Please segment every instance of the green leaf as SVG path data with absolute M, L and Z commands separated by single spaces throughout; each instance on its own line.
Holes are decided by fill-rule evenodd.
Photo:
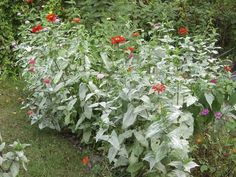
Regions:
M 185 103 L 186 102 L 187 107 L 188 107 L 195 103 L 198 99 L 195 97 L 191 95 L 190 95 L 184 99 L 186 99 Z
M 113 130 L 110 138 L 109 141 L 113 147 L 117 149 L 118 151 L 120 149 L 120 145 L 117 134 L 116 134 L 115 130 Z
M 54 78 L 53 82 L 56 84 L 59 82 L 63 74 L 63 71 L 59 71 Z
M 101 52 L 100 55 L 105 65 L 105 67 L 109 72 L 111 69 L 111 65 L 109 61 L 108 62 L 108 57 L 106 52 Z
M 88 89 L 86 85 L 87 84 L 81 83 L 79 87 L 79 96 L 81 101 L 85 99 L 87 91 L 88 91 Z
M 129 104 L 128 107 L 127 111 L 124 115 L 123 120 L 122 128 L 125 129 L 132 125 L 133 125 L 136 120 L 137 114 L 134 113 L 134 108 L 132 104 Z
M 209 93 L 205 93 L 204 95 L 206 99 L 206 100 L 211 108 L 212 108 L 212 104 L 214 100 L 214 95 L 208 92 Z
M 141 131 L 137 132 L 139 131 L 135 131 L 134 134 L 139 143 L 145 147 L 147 147 L 148 149 L 149 143 L 148 142 L 143 135 L 143 133 Z
M 73 98 L 75 99 L 70 100 L 69 104 L 68 102 L 67 110 L 70 111 L 74 108 L 73 107 L 77 101 L 77 98 Z
M 191 169 L 196 167 L 199 166 L 199 165 L 194 162 L 189 162 L 186 164 L 184 164 L 184 167 L 185 171 L 186 171 L 190 173 L 190 171 Z

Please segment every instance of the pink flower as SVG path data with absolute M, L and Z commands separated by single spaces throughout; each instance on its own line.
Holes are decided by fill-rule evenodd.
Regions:
M 43 80 L 44 84 L 49 85 L 51 82 L 51 80 L 47 77 L 46 76 Z
M 222 117 L 222 113 L 220 112 L 215 112 L 214 116 L 215 116 L 216 119 L 220 119 Z
M 29 64 L 34 66 L 36 63 L 36 62 L 35 58 L 32 58 L 29 60 Z
M 134 54 L 132 53 L 129 54 L 129 59 L 132 59 L 134 56 Z
M 200 112 L 200 115 L 205 116 L 207 116 L 209 113 L 209 109 L 206 108 L 204 109 Z
M 32 66 L 28 69 L 29 72 L 34 73 L 35 73 L 35 68 L 36 67 Z
M 32 116 L 34 114 L 33 110 L 28 110 L 27 113 L 28 116 Z

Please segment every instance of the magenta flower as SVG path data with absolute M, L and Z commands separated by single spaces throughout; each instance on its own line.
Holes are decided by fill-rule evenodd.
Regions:
M 209 109 L 208 108 L 204 108 L 200 113 L 200 115 L 205 116 L 207 116 L 209 113 Z
M 52 82 L 51 81 L 47 76 L 46 79 L 45 77 L 43 81 L 44 83 L 44 84 L 48 85 Z
M 217 80 L 215 79 L 213 79 L 209 82 L 216 84 L 217 82 Z
M 222 113 L 220 112 L 215 112 L 214 116 L 215 116 L 216 119 L 220 119 L 222 117 Z
M 36 62 L 35 58 L 32 58 L 29 60 L 29 64 L 34 66 L 36 63 Z

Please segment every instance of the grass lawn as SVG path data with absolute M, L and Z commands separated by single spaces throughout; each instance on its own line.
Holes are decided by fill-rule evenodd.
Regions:
M 30 126 L 30 123 L 25 112 L 27 111 L 19 109 L 22 107 L 21 103 L 23 98 L 22 89 L 23 83 L 19 81 L 13 81 L 11 80 L 7 81 L 0 81 L 0 131 L 2 135 L 4 141 L 11 144 L 14 140 L 18 140 L 22 143 L 32 144 L 26 151 L 26 155 L 30 161 L 28 165 L 28 172 L 21 171 L 19 177 L 91 177 L 108 177 L 112 176 L 108 170 L 106 162 L 100 162 L 94 165 L 91 170 L 87 170 L 89 169 L 82 163 L 82 158 L 87 155 L 91 157 L 92 155 L 89 149 L 83 151 L 76 147 L 67 139 L 57 132 L 49 129 L 40 130 L 35 126 Z

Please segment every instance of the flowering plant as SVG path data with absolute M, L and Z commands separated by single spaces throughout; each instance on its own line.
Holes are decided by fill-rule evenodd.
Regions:
M 236 117 L 232 113 L 235 109 L 233 100 L 229 97 L 234 94 L 235 83 L 230 80 L 230 73 L 225 71 L 223 63 L 212 56 L 217 53 L 215 36 L 203 36 L 199 35 L 187 36 L 187 29 L 181 30 L 181 35 L 177 37 L 171 24 L 161 24 L 151 32 L 153 35 L 150 41 L 145 41 L 136 34 L 134 35 L 129 31 L 138 31 L 126 24 L 126 33 L 130 33 L 131 38 L 125 37 L 121 35 L 112 37 L 110 42 L 108 35 L 101 39 L 88 34 L 83 25 L 69 22 L 62 22 L 58 24 L 49 24 L 48 31 L 41 31 L 36 35 L 28 33 L 24 36 L 25 41 L 18 46 L 18 54 L 19 62 L 23 70 L 23 75 L 28 84 L 28 89 L 33 93 L 29 97 L 26 105 L 32 124 L 38 123 L 40 128 L 49 127 L 59 130 L 63 127 L 69 128 L 72 132 L 82 136 L 82 142 L 91 143 L 101 142 L 103 149 L 107 152 L 109 161 L 116 167 L 127 167 L 127 171 L 134 176 L 140 174 L 147 176 L 152 174 L 157 176 L 189 176 L 191 169 L 198 166 L 189 156 L 190 148 L 189 141 L 194 132 L 207 122 L 217 123 L 218 119 L 222 120 L 228 117 Z M 104 33 L 111 33 L 111 29 L 105 31 L 100 29 L 96 35 L 104 37 Z M 216 83 L 209 82 L 213 78 L 218 78 Z M 30 67 L 34 67 L 34 72 L 29 72 Z

